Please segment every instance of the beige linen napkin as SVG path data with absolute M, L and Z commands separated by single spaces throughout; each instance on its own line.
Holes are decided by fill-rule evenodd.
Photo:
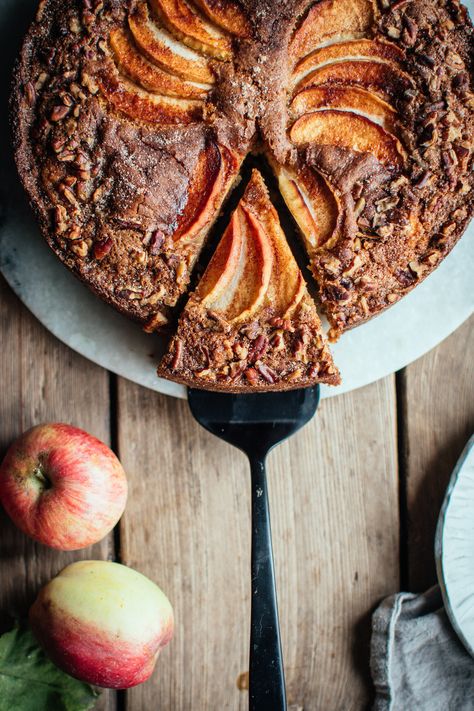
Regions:
M 445 612 L 439 587 L 435 587 L 422 595 L 399 593 L 384 600 L 373 615 L 371 649 L 371 670 L 377 696 L 372 711 L 474 711 L 474 661 L 456 635 Z

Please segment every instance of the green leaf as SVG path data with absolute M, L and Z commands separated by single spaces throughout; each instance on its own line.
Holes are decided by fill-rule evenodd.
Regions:
M 29 630 L 16 628 L 0 637 L 0 711 L 55 711 L 86 711 L 92 708 L 97 700 L 98 694 L 92 687 L 71 677 L 60 670 L 49 660 Z

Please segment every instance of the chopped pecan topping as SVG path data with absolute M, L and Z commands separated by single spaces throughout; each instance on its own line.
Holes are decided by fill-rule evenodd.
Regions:
M 175 344 L 173 358 L 171 363 L 171 367 L 173 370 L 178 368 L 181 364 L 183 353 L 183 341 L 180 339 L 176 339 Z
M 270 368 L 266 365 L 262 363 L 256 363 L 256 367 L 258 371 L 267 382 L 271 384 L 275 383 L 277 379 L 277 374 Z
M 96 242 L 93 249 L 93 255 L 95 259 L 100 260 L 104 258 L 111 250 L 113 245 L 113 241 L 110 237 L 103 240 Z
M 71 109 L 63 104 L 54 106 L 50 115 L 50 119 L 54 122 L 58 122 L 64 119 L 68 114 Z
M 249 359 L 251 363 L 259 359 L 266 351 L 268 347 L 268 339 L 261 333 L 251 344 L 249 350 Z
M 256 368 L 247 368 L 245 371 L 245 376 L 249 383 L 253 385 L 258 381 L 258 374 L 257 370 L 254 369 Z

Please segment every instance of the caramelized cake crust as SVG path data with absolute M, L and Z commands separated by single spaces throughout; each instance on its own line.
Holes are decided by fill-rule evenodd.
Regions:
M 248 151 L 264 152 L 275 170 L 283 196 L 300 229 L 334 338 L 393 304 L 434 270 L 459 239 L 473 213 L 472 139 L 474 127 L 472 80 L 473 32 L 466 10 L 455 0 L 290 0 L 70 0 L 41 0 L 36 18 L 25 40 L 16 74 L 12 102 L 18 168 L 48 243 L 63 262 L 104 299 L 152 331 L 166 326 L 184 292 L 208 233 L 234 183 Z

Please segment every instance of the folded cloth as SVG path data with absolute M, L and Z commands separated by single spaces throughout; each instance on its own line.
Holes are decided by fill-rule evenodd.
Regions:
M 373 615 L 371 649 L 371 670 L 377 696 L 372 711 L 474 711 L 474 661 L 456 635 L 444 609 L 440 590 L 438 585 L 422 595 L 399 593 L 384 600 Z

